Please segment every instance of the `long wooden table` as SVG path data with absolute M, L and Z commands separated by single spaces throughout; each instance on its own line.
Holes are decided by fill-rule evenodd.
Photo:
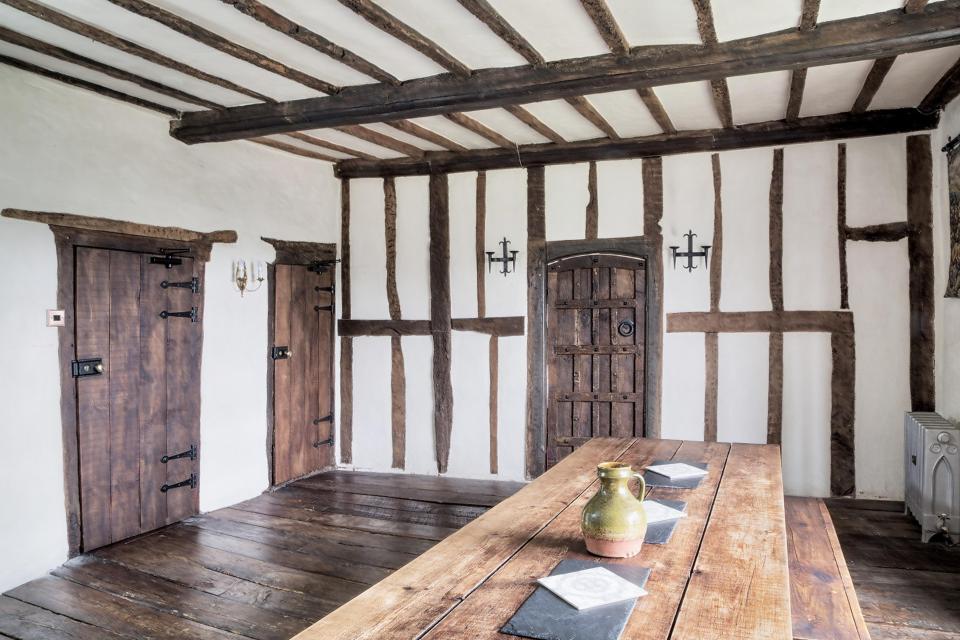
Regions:
M 299 640 L 477 639 L 513 638 L 498 631 L 535 588 L 535 579 L 546 575 L 564 558 L 588 558 L 578 526 L 582 507 L 597 489 L 595 465 L 604 460 L 621 460 L 641 469 L 657 459 L 708 463 L 708 475 L 696 490 L 652 488 L 650 497 L 686 500 L 688 516 L 680 521 L 669 544 L 644 546 L 639 556 L 619 561 L 653 569 L 646 587 L 649 594 L 638 601 L 622 637 L 636 640 L 791 639 L 790 592 L 779 447 L 770 445 L 750 445 L 659 440 L 603 438 L 591 440 L 531 484 L 295 637 Z

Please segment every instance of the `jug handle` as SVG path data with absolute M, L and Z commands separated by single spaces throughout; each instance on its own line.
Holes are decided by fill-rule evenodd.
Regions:
M 637 498 L 642 502 L 644 500 L 646 493 L 646 489 L 645 480 L 642 474 L 637 472 L 633 472 L 633 477 L 639 481 L 639 490 L 637 494 Z

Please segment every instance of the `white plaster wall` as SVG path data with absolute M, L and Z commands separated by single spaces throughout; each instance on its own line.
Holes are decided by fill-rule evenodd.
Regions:
M 783 354 L 783 392 L 781 440 L 782 446 L 782 470 L 785 494 L 792 495 L 825 497 L 830 495 L 830 437 L 832 356 L 830 335 L 826 333 L 788 333 L 784 335 Z
M 247 499 L 267 487 L 266 430 L 266 393 L 267 289 L 241 297 L 230 287 L 229 274 L 233 258 L 273 260 L 273 248 L 259 240 L 260 236 L 327 242 L 338 240 L 338 187 L 328 166 L 249 143 L 185 146 L 167 136 L 167 118 L 3 66 L 0 73 L 0 207 L 77 213 L 201 230 L 234 229 L 240 234 L 237 245 L 215 245 L 206 273 L 201 425 L 201 509 L 208 510 Z M 0 406 L 4 407 L 0 456 L 0 486 L 17 488 L 0 496 L 0 591 L 35 577 L 63 561 L 67 553 L 59 398 L 58 330 L 44 327 L 45 310 L 56 307 L 56 260 L 53 236 L 44 225 L 0 218 L 0 300 L 0 357 L 6 374 L 0 387 Z
M 449 175 L 450 246 L 451 300 L 451 313 L 453 318 L 469 318 L 477 316 L 477 292 L 475 242 L 476 238 L 476 191 L 477 175 L 471 172 Z M 429 296 L 428 288 L 422 286 L 423 280 L 419 280 L 415 284 Z M 428 256 L 424 254 L 423 258 L 427 265 L 427 272 L 429 272 Z M 429 241 L 427 228 L 424 235 Z M 425 211 L 428 223 L 429 218 L 428 211 Z
M 642 166 L 642 160 L 638 159 L 597 162 L 598 205 L 598 238 L 639 236 L 644 234 Z
M 954 100 L 943 113 L 940 127 L 933 139 L 935 181 L 934 190 L 935 217 L 934 224 L 934 238 L 937 274 L 934 291 L 937 317 L 936 331 L 937 343 L 937 409 L 943 415 L 955 421 L 960 421 L 960 299 L 943 297 L 946 285 L 946 274 L 949 261 L 949 210 L 946 154 L 939 153 L 939 149 L 952 137 L 960 136 L 960 100 Z
M 397 286 L 402 319 L 430 319 L 430 289 L 422 284 L 429 281 L 429 177 L 423 176 L 396 181 L 397 207 Z M 384 270 L 384 279 L 381 289 L 385 292 L 386 274 Z
M 453 331 L 451 341 L 451 376 L 453 392 L 453 422 L 448 472 L 451 476 L 482 478 L 490 478 L 489 463 L 489 375 L 483 375 L 489 362 L 489 336 L 473 332 Z
M 728 333 L 718 335 L 718 378 L 717 441 L 724 442 L 766 443 L 768 399 L 766 392 L 769 370 L 768 333 Z
M 428 336 L 408 336 L 402 338 L 402 344 L 406 376 L 406 449 L 405 472 L 416 474 L 435 475 L 437 471 L 434 433 L 432 428 L 433 418 L 432 338 Z
M 546 240 L 551 241 L 581 239 L 585 237 L 586 208 L 589 200 L 587 187 L 589 163 L 549 166 L 545 168 L 545 206 Z
M 386 267 L 385 204 L 382 179 L 368 179 L 350 180 L 350 248 L 351 314 L 353 319 L 381 319 L 390 318 L 386 292 Z M 402 244 L 400 239 L 399 204 L 398 207 L 398 245 Z M 398 283 L 401 278 L 398 271 Z
M 353 458 L 352 467 L 359 470 L 390 470 L 392 465 L 391 374 L 391 338 L 381 336 L 365 336 L 353 338 Z

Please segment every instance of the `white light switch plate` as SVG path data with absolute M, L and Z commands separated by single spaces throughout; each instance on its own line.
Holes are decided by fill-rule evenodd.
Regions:
M 65 310 L 47 310 L 47 327 L 60 327 L 65 326 Z

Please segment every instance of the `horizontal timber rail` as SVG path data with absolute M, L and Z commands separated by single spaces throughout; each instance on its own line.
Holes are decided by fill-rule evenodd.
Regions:
M 729 312 L 713 311 L 711 312 L 680 312 L 667 314 L 667 332 L 698 332 L 715 333 L 738 332 L 851 332 L 853 325 L 853 314 L 848 311 L 781 311 Z
M 513 149 L 485 149 L 462 152 L 428 152 L 421 158 L 403 158 L 388 160 L 344 160 L 335 165 L 336 176 L 344 178 L 380 177 L 422 175 L 604 160 L 659 156 L 811 142 L 910 132 L 935 129 L 939 121 L 939 113 L 923 113 L 915 109 L 870 110 L 862 114 L 840 114 L 802 118 L 792 121 L 778 120 L 720 129 L 696 130 L 617 140 L 601 139 L 559 144 L 550 143 L 519 146 Z
M 431 322 L 427 320 L 363 320 L 341 319 L 338 324 L 339 335 L 349 337 L 376 336 L 431 336 Z M 452 331 L 470 331 L 497 336 L 518 336 L 524 334 L 524 316 L 509 317 L 463 318 L 451 319 Z
M 637 47 L 624 54 L 611 54 L 512 67 L 477 70 L 465 77 L 450 73 L 407 81 L 398 86 L 383 83 L 346 87 L 334 95 L 271 104 L 265 103 L 187 113 L 171 124 L 171 135 L 189 144 L 255 137 L 275 133 L 358 124 L 506 106 L 606 92 L 691 82 L 885 57 L 960 44 L 960 0 L 942 0 L 913 15 L 897 10 L 819 24 L 816 29 L 804 31 L 793 29 L 710 45 L 664 45 Z

